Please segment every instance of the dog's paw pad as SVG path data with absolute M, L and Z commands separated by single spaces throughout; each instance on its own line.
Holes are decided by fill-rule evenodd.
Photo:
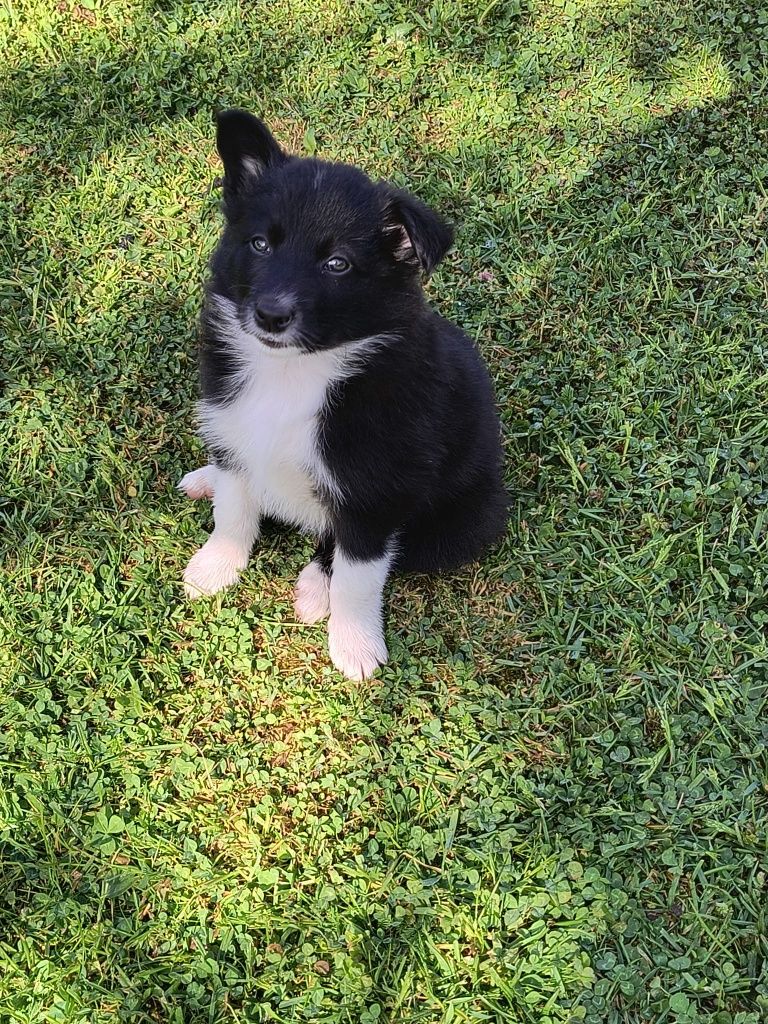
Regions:
M 372 626 L 361 623 L 337 618 L 332 615 L 329 621 L 329 652 L 332 661 L 337 670 L 350 679 L 361 680 L 368 678 L 378 667 L 386 662 L 388 654 L 383 634 L 380 625 Z
M 302 571 L 297 579 L 294 591 L 294 610 L 299 621 L 308 624 L 313 624 L 327 617 L 330 609 L 329 596 L 330 580 L 328 574 L 323 571 L 316 561 L 311 561 Z
M 216 540 L 210 540 L 197 551 L 188 564 L 183 574 L 184 590 L 187 597 L 193 599 L 212 595 L 237 582 L 240 570 L 247 564 L 247 555 L 228 542 Z
M 215 471 L 215 466 L 207 465 L 184 475 L 177 485 L 177 488 L 193 499 L 208 498 L 212 499 L 214 495 L 213 479 Z

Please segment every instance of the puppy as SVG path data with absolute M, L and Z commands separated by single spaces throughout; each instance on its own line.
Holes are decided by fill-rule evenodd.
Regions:
M 387 659 L 382 610 L 383 592 L 389 573 L 449 571 L 478 558 L 504 532 L 508 501 L 502 482 L 500 432 L 489 375 L 469 338 L 428 308 L 420 283 L 442 260 L 452 241 L 452 229 L 418 199 L 352 167 L 287 155 L 259 119 L 234 109 L 218 116 L 217 146 L 224 166 L 224 233 L 214 254 L 201 323 L 201 431 L 211 463 L 184 476 L 178 485 L 190 498 L 212 497 L 215 529 L 184 570 L 187 596 L 209 595 L 235 583 L 247 564 L 263 517 L 274 517 L 317 538 L 317 552 L 295 583 L 295 612 L 309 624 L 328 616 L 330 658 L 338 670 L 352 679 L 365 679 Z

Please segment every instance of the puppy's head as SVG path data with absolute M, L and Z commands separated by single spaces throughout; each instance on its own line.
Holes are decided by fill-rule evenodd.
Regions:
M 418 199 L 383 182 L 373 183 L 360 169 L 286 155 L 262 122 L 244 111 L 229 110 L 218 116 L 217 146 L 224 165 L 224 210 L 228 224 L 213 263 L 213 292 L 233 303 L 240 329 L 257 344 L 273 349 L 311 351 L 332 348 L 372 336 L 397 332 L 411 321 L 415 303 L 421 303 L 421 276 L 430 274 L 451 246 L 452 229 Z

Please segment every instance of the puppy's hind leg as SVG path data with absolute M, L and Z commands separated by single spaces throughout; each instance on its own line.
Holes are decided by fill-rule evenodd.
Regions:
M 299 621 L 308 624 L 314 624 L 327 617 L 330 611 L 330 577 L 314 558 L 300 573 L 295 584 L 294 595 L 294 610 Z
M 259 509 L 250 494 L 243 476 L 214 467 L 213 507 L 215 527 L 208 540 L 193 556 L 184 571 L 184 589 L 187 597 L 192 599 L 214 594 L 220 590 L 237 582 L 241 570 L 247 566 L 252 546 L 259 533 Z
M 215 477 L 219 470 L 212 463 L 189 472 L 183 476 L 176 486 L 191 499 L 214 498 L 214 487 Z
M 320 542 L 312 560 L 298 576 L 294 590 L 294 608 L 298 620 L 307 624 L 313 624 L 327 617 L 330 611 L 330 581 L 334 547 L 332 539 L 324 538 Z

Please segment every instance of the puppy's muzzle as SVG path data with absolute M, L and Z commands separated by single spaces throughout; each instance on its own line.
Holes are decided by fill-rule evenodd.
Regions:
M 256 325 L 262 330 L 274 334 L 279 334 L 286 330 L 295 318 L 296 312 L 294 307 L 283 299 L 266 297 L 259 300 L 254 309 L 254 317 Z

